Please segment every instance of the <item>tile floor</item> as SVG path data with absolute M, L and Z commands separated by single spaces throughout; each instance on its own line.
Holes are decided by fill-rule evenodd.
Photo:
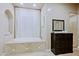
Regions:
M 40 51 L 36 52 L 32 52 L 20 54 L 16 54 L 16 56 L 54 56 L 54 54 L 50 51 Z
M 21 53 L 13 55 L 10 56 L 78 56 L 79 56 L 79 49 L 77 49 L 72 52 L 74 53 L 69 53 L 57 55 L 55 55 L 50 51 L 49 50 L 39 51 L 35 52 L 37 51 L 33 52 Z M 11 55 L 7 55 L 9 56 Z

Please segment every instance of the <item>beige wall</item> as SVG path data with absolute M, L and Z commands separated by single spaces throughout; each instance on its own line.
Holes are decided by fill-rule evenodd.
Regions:
M 76 7 L 78 8 L 77 13 L 78 11 L 78 48 L 79 46 L 79 5 Z
M 7 27 L 8 23 L 7 19 L 8 19 L 5 13 L 6 10 L 9 9 L 13 15 L 14 18 L 14 10 L 12 4 L 5 3 L 1 3 L 0 6 L 0 21 L 2 21 L 0 24 L 3 24 L 1 25 L 0 26 L 1 27 L 3 28 L 0 29 L 0 33 L 5 32 L 9 31 L 8 30 L 8 25 Z
M 74 4 L 45 4 L 42 9 L 41 11 L 42 13 L 41 12 L 42 16 L 42 19 L 41 20 L 43 21 L 41 27 L 42 25 L 42 31 L 41 29 L 42 33 L 41 32 L 42 36 L 42 39 L 45 40 L 46 40 L 46 48 L 49 49 L 50 49 L 51 45 L 51 37 L 50 33 L 52 32 L 52 19 L 58 19 L 65 20 L 65 30 L 68 31 L 68 22 L 70 13 L 76 13 L 77 11 L 76 5 Z M 47 11 L 48 8 L 51 8 L 51 11 Z
M 68 23 L 69 23 L 68 30 L 68 31 L 73 33 L 73 47 L 76 48 L 78 47 L 78 19 L 77 14 L 74 14 L 70 15 Z
M 13 4 L 5 3 L 0 3 L 0 48 L 1 49 L 2 49 L 3 45 L 5 41 L 5 39 L 4 41 L 2 36 L 6 36 L 5 35 L 8 31 L 8 19 L 5 13 L 6 9 L 9 9 L 11 12 L 13 16 L 14 19 L 14 9 L 12 5 Z M 14 21 L 14 20 L 15 19 L 11 20 Z M 0 52 L 1 52 L 1 50 L 0 49 Z M 13 28 L 13 25 L 12 26 Z
M 52 19 L 58 19 L 65 20 L 65 30 L 68 31 L 68 22 L 70 13 L 76 13 L 77 11 L 76 5 L 74 4 L 45 4 L 42 9 L 41 12 L 41 35 L 43 40 L 46 40 L 45 46 L 43 47 L 47 47 L 45 48 L 50 49 L 51 43 L 51 37 L 50 33 L 52 32 Z M 7 33 L 8 31 L 8 19 L 4 12 L 7 8 L 8 9 L 12 12 L 13 16 L 13 19 L 14 17 L 14 9 L 12 5 L 13 4 L 8 4 L 4 3 L 6 4 L 0 4 L 0 35 L 1 37 L 2 33 Z M 0 39 L 0 43 L 2 43 L 0 46 L 0 48 L 2 44 L 3 45 L 4 40 Z M 51 11 L 47 11 L 48 8 L 51 8 Z M 14 35 L 14 30 L 12 30 L 12 35 Z M 14 28 L 14 24 L 12 24 L 13 29 Z M 13 20 L 14 23 L 14 19 Z

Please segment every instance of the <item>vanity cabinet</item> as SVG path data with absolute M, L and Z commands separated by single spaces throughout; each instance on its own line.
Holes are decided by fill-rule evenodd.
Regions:
M 51 50 L 55 55 L 67 53 L 72 53 L 73 51 L 73 34 L 71 33 L 51 33 Z

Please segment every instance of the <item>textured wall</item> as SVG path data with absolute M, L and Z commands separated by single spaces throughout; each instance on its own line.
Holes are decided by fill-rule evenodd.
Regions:
M 4 37 L 7 32 L 8 34 L 8 19 L 5 13 L 6 9 L 9 9 L 12 13 L 14 18 L 14 10 L 12 4 L 4 3 L 0 3 L 0 52 L 3 50 L 3 46 L 5 42 L 6 41 L 2 38 L 4 38 L 3 35 Z M 13 20 L 14 22 L 14 19 Z M 13 28 L 13 25 L 12 26 Z
M 79 46 L 79 5 L 76 7 L 78 8 L 77 13 L 78 11 L 78 48 Z
M 42 16 L 42 20 L 44 25 L 42 25 L 42 33 L 46 35 L 42 35 L 42 37 L 45 41 L 46 39 L 46 48 L 49 49 L 50 49 L 51 43 L 51 37 L 50 33 L 52 32 L 52 19 L 56 19 L 65 20 L 65 31 L 68 31 L 68 27 L 69 15 L 71 13 L 76 13 L 77 12 L 77 8 L 75 4 L 45 4 L 42 9 L 42 13 L 43 11 Z M 51 10 L 50 11 L 50 9 L 51 9 Z M 44 22 L 45 22 L 45 23 L 44 24 Z

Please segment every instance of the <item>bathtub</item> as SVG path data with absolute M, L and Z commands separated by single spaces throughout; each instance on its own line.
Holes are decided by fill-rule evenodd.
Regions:
M 18 38 L 16 39 L 8 40 L 5 44 L 5 49 L 6 55 L 15 55 L 19 53 L 23 53 L 32 52 L 42 50 L 46 49 L 45 48 L 45 40 L 41 40 L 40 38 Z

